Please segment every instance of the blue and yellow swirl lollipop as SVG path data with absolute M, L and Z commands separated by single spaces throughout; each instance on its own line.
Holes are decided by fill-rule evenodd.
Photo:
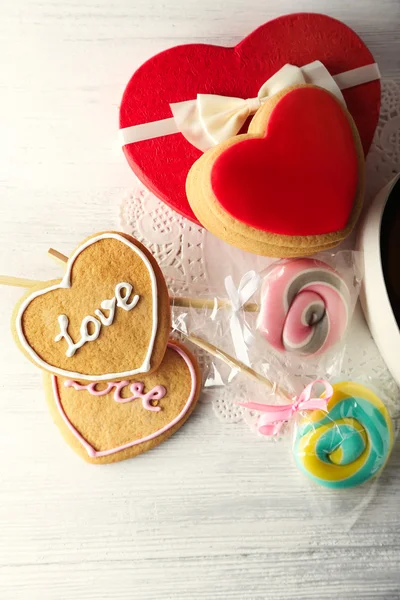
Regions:
M 300 421 L 297 429 L 294 447 L 294 455 L 298 466 L 310 479 L 326 487 L 340 489 L 354 487 L 367 481 L 379 473 L 388 460 L 393 444 L 393 428 L 390 416 L 385 406 L 378 396 L 365 386 L 354 382 L 342 382 L 332 386 L 334 393 L 328 404 L 328 413 L 318 410 L 307 413 Z

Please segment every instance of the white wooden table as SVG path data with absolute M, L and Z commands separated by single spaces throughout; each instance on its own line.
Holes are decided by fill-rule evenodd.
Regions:
M 217 421 L 209 404 L 202 404 L 184 428 L 165 445 L 145 456 L 104 469 L 86 465 L 65 446 L 47 411 L 38 370 L 21 357 L 8 331 L 12 308 L 21 290 L 1 288 L 0 357 L 0 600 L 206 599 L 211 600 L 261 600 L 272 598 L 400 598 L 400 451 L 396 450 L 375 497 L 357 521 L 353 516 L 336 520 L 313 511 L 283 443 L 271 448 L 244 426 L 225 426 Z M 354 28 L 369 45 L 386 77 L 400 77 L 400 3 L 396 0 L 253 1 L 175 0 L 152 2 L 146 0 L 2 0 L 0 8 L 0 130 L 1 134 L 0 273 L 45 279 L 58 277 L 59 267 L 45 256 L 50 245 L 66 253 L 88 234 L 118 226 L 117 208 L 122 192 L 131 185 L 132 175 L 115 141 L 120 97 L 132 70 L 152 54 L 177 43 L 197 41 L 232 45 L 262 22 L 281 13 L 303 10 L 326 12 L 341 19 Z

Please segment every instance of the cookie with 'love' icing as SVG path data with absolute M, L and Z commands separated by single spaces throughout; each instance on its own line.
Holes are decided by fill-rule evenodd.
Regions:
M 20 300 L 14 312 L 12 325 L 16 341 L 23 353 L 39 367 L 57 375 L 85 381 L 112 381 L 134 376 L 139 373 L 150 373 L 159 367 L 166 351 L 170 328 L 169 296 L 164 278 L 158 265 L 149 251 L 141 244 L 129 235 L 113 232 L 104 232 L 86 239 L 70 256 L 63 279 L 48 282 L 34 287 Z
M 90 463 L 100 464 L 116 462 L 133 457 L 146 451 L 163 442 L 181 427 L 193 411 L 200 393 L 201 379 L 196 360 L 184 346 L 175 342 L 170 342 L 159 368 L 150 374 L 141 374 L 115 382 L 103 382 L 81 383 L 72 379 L 46 373 L 44 377 L 45 392 L 52 416 L 66 441 L 77 454 Z
M 206 152 L 191 168 L 186 183 L 187 197 L 196 216 L 207 229 L 230 244 L 255 254 L 279 257 L 304 256 L 336 246 L 351 232 L 361 211 L 364 189 L 364 158 L 358 131 L 350 114 L 337 98 L 321 88 L 310 85 L 298 85 L 287 88 L 268 99 L 257 112 L 249 126 L 249 133 L 233 137 Z

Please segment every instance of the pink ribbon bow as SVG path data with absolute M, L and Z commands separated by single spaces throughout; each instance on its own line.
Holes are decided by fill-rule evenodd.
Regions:
M 258 430 L 262 435 L 273 436 L 278 434 L 284 423 L 290 421 L 294 414 L 299 411 L 320 410 L 327 411 L 327 406 L 334 393 L 332 386 L 325 380 L 320 379 L 314 381 L 308 385 L 298 397 L 295 397 L 293 403 L 285 405 L 269 405 L 253 402 L 237 403 L 246 408 L 259 411 L 263 413 L 259 418 L 257 424 Z M 325 387 L 323 399 L 322 397 L 315 398 L 311 396 L 313 388 L 315 384 L 321 384 Z

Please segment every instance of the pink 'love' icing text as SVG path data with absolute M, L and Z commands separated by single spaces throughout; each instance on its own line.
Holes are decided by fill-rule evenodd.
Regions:
M 121 395 L 122 389 L 129 385 L 129 381 L 125 380 L 118 382 L 109 382 L 105 388 L 101 390 L 96 389 L 98 383 L 96 382 L 84 385 L 72 380 L 66 380 L 64 384 L 67 387 L 72 387 L 77 391 L 85 390 L 94 396 L 103 396 L 109 394 L 114 388 L 114 401 L 121 403 L 126 403 L 140 398 L 142 401 L 143 408 L 150 411 L 157 412 L 161 410 L 161 407 L 152 405 L 150 401 L 160 400 L 166 395 L 167 391 L 165 387 L 161 385 L 158 385 L 148 392 L 144 394 L 144 384 L 141 382 L 135 382 L 130 384 L 130 390 L 133 395 L 124 399 Z

